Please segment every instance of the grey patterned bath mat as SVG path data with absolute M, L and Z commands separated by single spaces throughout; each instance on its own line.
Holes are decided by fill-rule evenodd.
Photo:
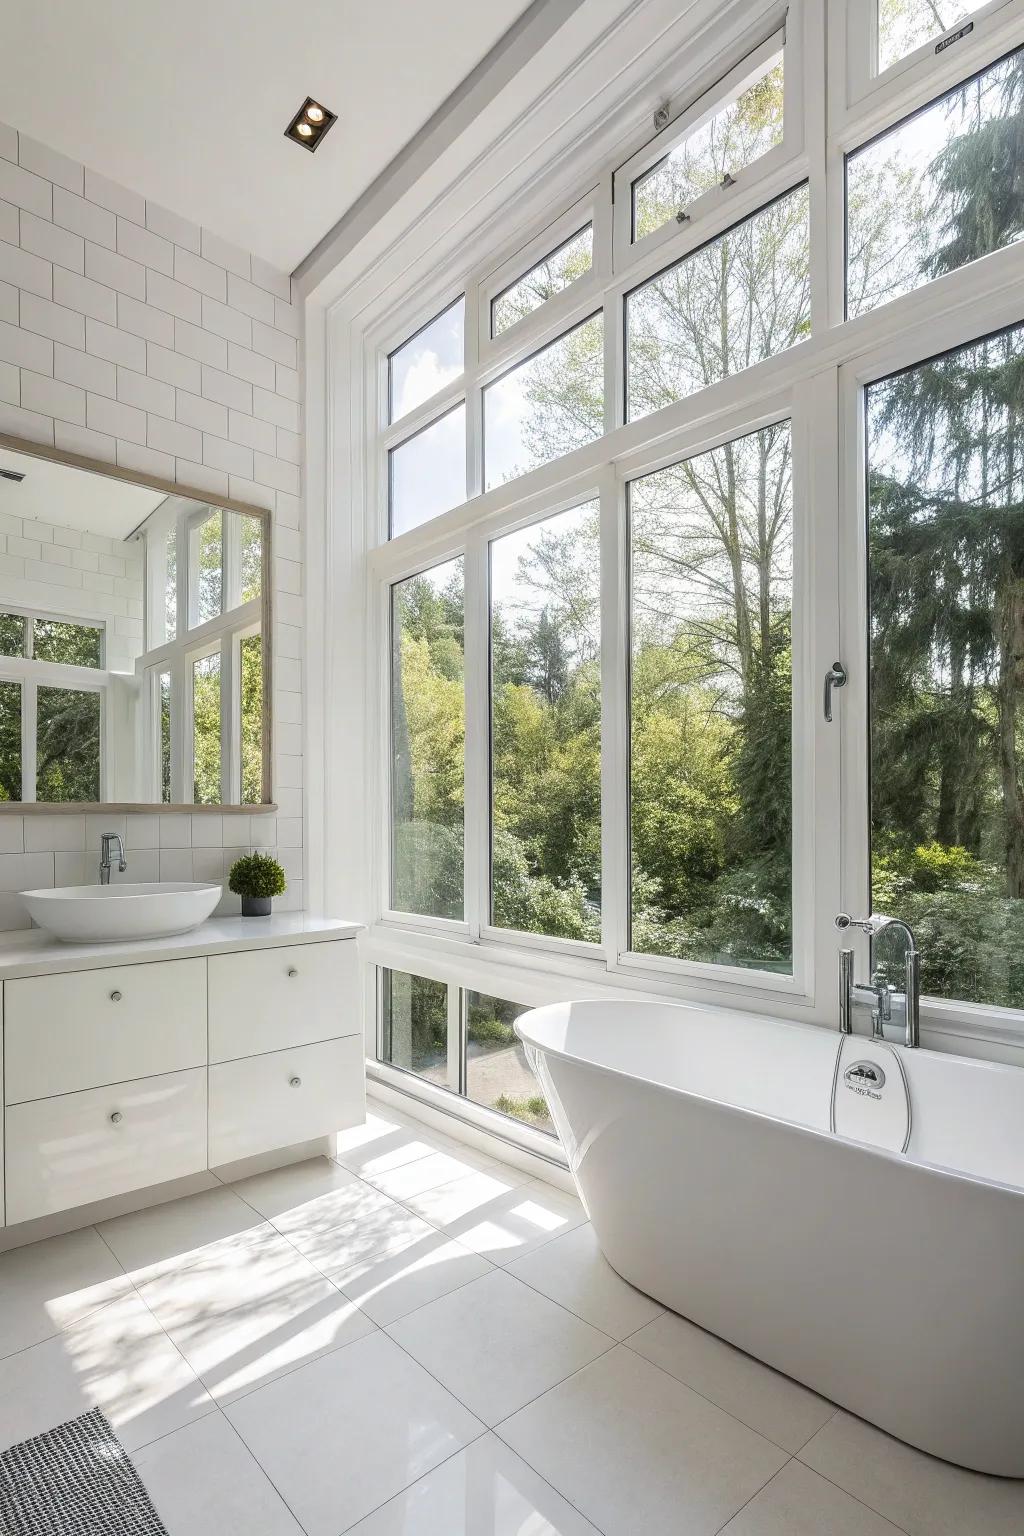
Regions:
M 0 1453 L 0 1533 L 4 1536 L 168 1536 L 133 1465 L 100 1409 L 96 1409 Z

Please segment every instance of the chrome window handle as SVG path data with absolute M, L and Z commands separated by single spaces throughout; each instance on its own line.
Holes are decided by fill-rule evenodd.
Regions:
M 848 674 L 843 664 L 839 661 L 835 661 L 825 675 L 824 681 L 823 708 L 825 721 L 831 723 L 833 718 L 832 711 L 832 691 L 845 686 L 848 680 Z

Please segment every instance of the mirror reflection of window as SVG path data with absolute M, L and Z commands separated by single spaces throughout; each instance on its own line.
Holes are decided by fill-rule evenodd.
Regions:
M 193 804 L 216 805 L 222 801 L 221 782 L 221 657 L 219 652 L 196 659 L 193 663 L 193 751 L 194 771 Z
M 244 805 L 258 804 L 262 801 L 263 785 L 263 664 L 261 635 L 257 633 L 242 637 L 239 644 L 240 700 L 240 802 Z
M 37 690 L 36 733 L 36 800 L 47 802 L 97 802 L 101 799 L 100 764 L 101 695 L 98 691 L 40 686 Z
M 193 581 L 191 627 L 196 627 L 220 615 L 223 610 L 223 588 L 224 562 L 223 539 L 223 514 L 220 509 L 211 509 L 208 516 L 193 525 L 190 531 L 190 571 Z
M 160 795 L 162 804 L 169 804 L 173 803 L 171 774 L 172 754 L 171 702 L 171 675 L 168 670 L 160 674 L 158 680 L 159 720 L 159 757 Z
M 10 681 L 0 681 L 0 801 L 20 802 L 22 798 L 22 734 L 21 687 L 18 683 Z

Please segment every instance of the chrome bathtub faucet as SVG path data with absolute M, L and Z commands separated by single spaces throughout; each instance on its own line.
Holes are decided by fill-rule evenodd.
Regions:
M 905 1046 L 917 1048 L 920 1042 L 920 957 L 913 931 L 903 920 L 876 914 L 857 920 L 844 912 L 835 918 L 835 927 L 842 931 L 853 928 L 866 932 L 873 942 L 885 929 L 894 928 L 902 931 L 906 939 L 903 991 L 893 987 L 876 969 L 869 984 L 859 984 L 854 979 L 854 953 L 851 948 L 839 951 L 839 998 L 840 1032 L 852 1034 L 852 1010 L 857 1003 L 871 1007 L 872 1037 L 884 1040 L 884 1025 L 902 1018 L 905 1028 Z
M 122 838 L 119 834 L 101 834 L 100 884 L 105 885 L 110 884 L 111 868 L 111 845 L 116 844 L 118 855 L 118 866 L 119 872 L 124 873 L 127 868 Z

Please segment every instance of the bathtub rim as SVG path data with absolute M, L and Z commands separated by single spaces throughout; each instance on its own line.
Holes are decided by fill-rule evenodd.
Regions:
M 568 1002 L 562 1001 L 524 1010 L 513 1022 L 515 1033 L 522 1043 L 545 1055 L 584 1067 L 610 1078 L 622 1078 L 656 1092 L 717 1108 L 731 1115 L 750 1117 L 820 1140 L 837 1141 L 861 1153 L 877 1157 L 898 1167 L 911 1166 L 942 1177 L 1005 1192 L 1024 1201 L 1024 1186 L 989 1177 L 856 1140 L 831 1130 L 824 1130 L 762 1110 L 750 1108 L 670 1083 L 664 1083 L 622 1067 L 612 1067 L 570 1051 L 545 1045 L 520 1029 L 521 1021 L 532 1015 L 585 1005 L 616 1006 L 615 1001 L 605 998 L 581 998 Z M 692 1004 L 653 999 L 649 1001 L 631 1000 L 632 1005 L 647 1009 L 686 1011 L 692 1007 L 697 1012 L 737 1015 L 743 1019 L 799 1031 L 833 1032 L 821 1026 L 794 1020 L 767 1018 L 709 1004 Z M 1006 1071 L 1009 1065 L 945 1053 L 929 1052 L 953 1063 Z M 835 1030 L 837 1066 L 844 1035 Z M 902 1055 L 908 1049 L 895 1042 L 885 1042 Z

